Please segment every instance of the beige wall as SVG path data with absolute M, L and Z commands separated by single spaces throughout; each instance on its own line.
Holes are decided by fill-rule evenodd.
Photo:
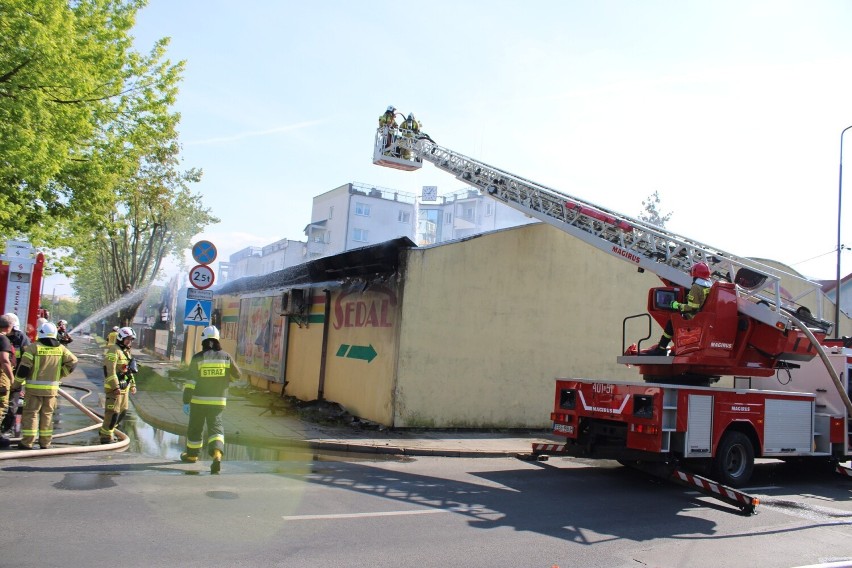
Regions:
M 288 343 L 285 364 L 285 379 L 288 383 L 284 392 L 301 400 L 310 401 L 317 399 L 319 383 L 325 300 L 323 294 L 315 292 L 311 298 L 308 318 L 297 322 L 294 318 L 287 317 L 289 327 L 288 334 Z
M 399 296 L 396 283 L 372 286 L 362 293 L 360 285 L 356 290 L 339 290 L 332 293 L 328 346 L 326 362 L 325 399 L 342 403 L 351 414 L 386 425 L 392 424 L 392 400 L 397 351 L 396 346 L 399 322 Z
M 639 274 L 634 266 L 612 257 L 548 225 L 539 224 L 488 234 L 459 243 L 409 251 L 404 286 L 394 427 L 548 427 L 555 377 L 609 378 L 623 380 L 642 380 L 636 370 L 615 363 L 622 346 L 622 321 L 625 316 L 645 312 L 648 289 L 662 284 L 654 274 Z M 650 344 L 658 340 L 660 329 L 654 323 Z

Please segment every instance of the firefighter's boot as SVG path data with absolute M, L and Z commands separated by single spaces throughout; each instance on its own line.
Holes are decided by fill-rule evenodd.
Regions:
M 190 455 L 186 452 L 182 452 L 180 455 L 180 460 L 185 463 L 196 463 L 199 457 Z
M 221 471 L 222 450 L 215 449 L 212 454 L 213 460 L 210 468 L 211 474 L 217 474 Z

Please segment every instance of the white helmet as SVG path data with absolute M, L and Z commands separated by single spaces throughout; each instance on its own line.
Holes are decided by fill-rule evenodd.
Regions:
M 118 330 L 117 337 L 117 342 L 121 342 L 127 338 L 134 340 L 136 339 L 136 335 L 133 329 L 129 327 L 123 327 Z
M 396 110 L 394 106 L 391 105 L 387 107 L 387 111 L 385 112 L 395 112 L 395 110 Z
M 115 326 L 111 329 L 116 332 L 119 331 L 119 326 Z
M 62 319 L 58 321 L 58 326 L 62 327 L 66 327 L 68 324 L 68 322 L 66 320 Z
M 20 321 L 17 315 L 13 312 L 8 312 L 10 313 L 4 314 L 10 321 L 14 330 L 19 330 L 20 322 Z
M 208 326 L 202 331 L 201 338 L 202 342 L 208 339 L 213 339 L 220 340 L 220 335 L 219 330 L 214 326 Z
M 49 322 L 45 322 L 40 326 L 38 330 L 37 337 L 39 339 L 49 338 L 56 339 L 57 335 L 57 329 L 54 324 Z

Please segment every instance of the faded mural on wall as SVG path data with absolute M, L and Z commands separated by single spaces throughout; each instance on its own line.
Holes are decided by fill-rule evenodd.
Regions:
M 281 295 L 264 297 L 244 298 L 240 300 L 239 321 L 236 360 L 242 369 L 275 381 L 280 381 L 282 343 L 284 316 L 280 315 L 282 312 Z

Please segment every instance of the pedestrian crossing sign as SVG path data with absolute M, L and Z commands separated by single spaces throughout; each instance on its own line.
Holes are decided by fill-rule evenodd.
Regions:
M 206 326 L 210 325 L 210 316 L 212 309 L 212 300 L 201 300 L 189 299 L 186 301 L 184 325 L 201 325 Z

